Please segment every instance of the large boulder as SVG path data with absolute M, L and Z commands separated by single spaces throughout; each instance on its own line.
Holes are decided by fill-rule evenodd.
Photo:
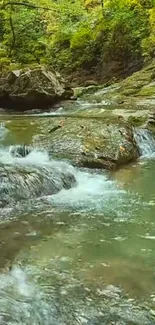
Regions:
M 52 106 L 56 102 L 63 99 L 69 99 L 73 94 L 73 90 L 67 84 L 59 74 L 52 71 L 42 66 L 38 66 L 31 69 L 29 68 L 7 72 L 4 76 L 0 78 L 0 108 L 7 108 L 16 109 L 21 111 L 26 110 L 37 108 L 47 108 Z
M 44 129 L 44 135 L 42 134 L 40 138 L 41 145 L 48 147 L 52 154 L 60 158 L 64 157 L 71 160 L 75 165 L 83 167 L 94 168 L 99 168 L 114 169 L 120 166 L 136 159 L 139 157 L 140 152 L 134 137 L 134 130 L 128 123 L 122 120 L 117 120 L 109 122 L 106 119 L 90 118 L 72 117 L 60 118 L 56 117 L 51 119 L 49 124 L 49 129 Z

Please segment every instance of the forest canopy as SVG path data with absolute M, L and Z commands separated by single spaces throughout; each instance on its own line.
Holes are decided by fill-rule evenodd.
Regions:
M 48 64 L 60 71 L 62 70 L 67 72 L 76 71 L 80 69 L 100 71 L 104 65 L 114 61 L 123 66 L 124 70 L 135 62 L 143 62 L 155 56 L 155 0 L 66 0 L 42 0 L 8 1 L 0 1 L 0 64 L 1 70 L 9 66 L 33 64 Z

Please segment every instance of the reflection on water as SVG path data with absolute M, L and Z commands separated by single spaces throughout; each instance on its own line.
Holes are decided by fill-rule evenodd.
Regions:
M 56 161 L 47 155 L 46 148 L 32 151 L 22 158 L 14 156 L 8 145 L 13 145 L 13 152 L 17 149 L 14 145 L 22 143 L 18 139 L 26 137 L 25 130 L 31 129 L 30 120 L 15 120 L 5 124 L 7 127 L 11 126 L 8 132 L 2 132 L 0 164 L 4 166 L 15 169 L 17 180 L 19 176 L 18 167 L 28 168 L 32 167 L 39 171 L 41 167 L 48 169 L 50 176 L 55 168 L 60 172 L 69 171 L 76 180 L 76 185 L 69 189 L 63 188 L 60 192 L 53 195 L 49 193 L 42 193 L 35 196 L 30 195 L 29 200 L 16 198 L 15 204 L 4 206 L 0 211 L 0 324 L 17 325 L 77 325 L 82 324 L 97 325 L 101 324 L 109 325 L 113 324 L 118 325 L 155 325 L 154 311 L 155 291 L 155 280 L 154 242 L 155 234 L 154 207 L 155 202 L 154 193 L 155 160 L 141 160 L 135 165 L 129 166 L 110 175 L 77 169 L 65 162 Z M 29 134 L 27 144 L 33 144 L 33 138 L 41 131 L 41 122 L 45 128 L 47 122 L 43 120 L 36 122 L 38 127 Z M 15 185 L 14 177 L 10 180 Z M 11 138 L 10 131 L 13 136 L 13 144 Z M 20 188 L 23 192 L 23 182 Z

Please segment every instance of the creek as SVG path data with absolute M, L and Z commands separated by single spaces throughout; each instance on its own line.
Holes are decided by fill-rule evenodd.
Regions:
M 1 117 L 0 138 L 0 268 L 0 325 L 7 325 L 100 325 L 155 325 L 155 261 L 154 257 L 155 247 L 155 197 L 154 193 L 155 179 L 155 146 L 153 137 L 145 130 L 135 131 L 135 136 L 141 151 L 142 157 L 135 163 L 113 172 L 84 169 L 72 166 L 68 160 L 57 160 L 50 150 L 50 143 L 42 138 L 42 130 L 49 126 L 50 116 L 38 115 L 34 116 L 8 115 L 4 113 Z

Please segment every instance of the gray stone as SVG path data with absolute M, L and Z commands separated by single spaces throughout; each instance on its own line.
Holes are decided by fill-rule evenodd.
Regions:
M 91 118 L 81 118 L 73 117 L 59 118 L 57 117 L 50 120 L 49 130 L 45 128 L 39 142 L 42 147 L 46 146 L 56 158 L 66 158 L 72 161 L 76 165 L 81 167 L 114 169 L 138 158 L 140 153 L 136 142 L 134 138 L 134 130 L 129 124 L 118 120 L 111 122 L 105 119 Z M 61 124 L 60 129 L 55 127 Z M 51 129 L 56 131 L 48 133 Z
M 70 87 L 62 78 L 59 74 L 52 71 L 42 66 L 38 66 L 38 67 L 12 71 L 9 72 L 0 79 L 0 107 L 4 108 L 8 108 L 15 109 L 20 111 L 34 109 L 34 108 L 43 109 L 50 107 L 56 102 L 64 99 L 68 99 L 73 96 L 73 91 Z

